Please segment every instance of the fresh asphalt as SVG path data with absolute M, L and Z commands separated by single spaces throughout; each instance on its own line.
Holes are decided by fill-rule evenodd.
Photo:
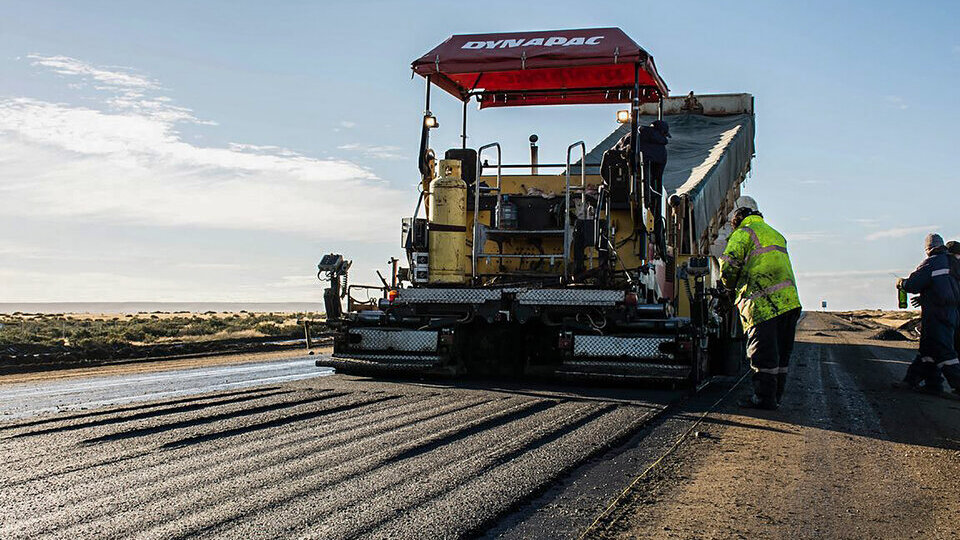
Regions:
M 0 538 L 91 538 L 130 536 L 150 538 L 219 537 L 393 538 L 468 537 L 496 531 L 516 535 L 527 529 L 531 510 L 559 488 L 578 518 L 555 521 L 565 536 L 584 526 L 629 479 L 633 471 L 610 465 L 599 475 L 595 466 L 626 443 L 641 438 L 645 428 L 688 394 L 685 390 L 576 388 L 488 381 L 383 381 L 339 375 L 314 366 L 315 356 L 274 361 L 0 386 L 3 419 L 0 430 Z M 602 489 L 590 484 L 591 497 L 583 500 L 570 495 L 581 484 L 567 485 L 589 467 L 604 480 Z

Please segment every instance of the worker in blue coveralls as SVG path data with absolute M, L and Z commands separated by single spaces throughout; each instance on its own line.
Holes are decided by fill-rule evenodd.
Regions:
M 898 280 L 898 286 L 910 294 L 920 294 L 921 320 L 922 331 L 917 358 L 909 367 L 904 382 L 912 388 L 932 393 L 943 392 L 941 372 L 956 393 L 960 394 L 960 363 L 955 346 L 955 335 L 960 324 L 960 282 L 953 275 L 953 259 L 948 253 L 941 236 L 937 234 L 929 234 L 925 240 L 925 249 L 927 257 L 908 278 Z
M 953 277 L 960 283 L 960 242 L 956 241 L 951 241 L 946 243 L 946 247 L 951 260 Z M 960 355 L 960 327 L 959 325 L 955 335 L 955 351 Z

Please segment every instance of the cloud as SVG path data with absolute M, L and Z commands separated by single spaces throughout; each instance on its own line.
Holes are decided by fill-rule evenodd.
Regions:
M 91 79 L 108 87 L 117 88 L 146 90 L 160 88 L 159 84 L 149 78 L 133 73 L 130 68 L 117 67 L 112 69 L 97 67 L 73 58 L 65 56 L 46 56 L 35 54 L 31 54 L 26 57 L 32 60 L 31 65 L 46 67 L 58 74 L 72 76 L 80 76 Z
M 309 234 L 314 237 L 353 240 L 381 240 L 403 210 L 397 205 L 406 198 L 365 168 L 345 160 L 311 158 L 277 146 L 236 143 L 224 148 L 201 146 L 184 141 L 177 129 L 182 123 L 210 123 L 197 118 L 191 110 L 173 104 L 173 99 L 158 94 L 159 82 L 121 68 L 96 67 L 68 57 L 31 55 L 32 64 L 95 86 L 101 96 L 100 107 L 48 102 L 25 97 L 0 98 L 0 210 L 9 216 L 62 217 L 116 223 L 276 231 Z M 380 152 L 389 152 L 391 147 L 379 147 Z
M 901 110 L 905 110 L 909 108 L 904 99 L 901 96 L 889 95 L 884 98 L 887 103 L 892 106 Z
M 79 82 L 71 82 L 66 85 L 70 88 L 80 90 L 91 84 L 95 90 L 111 94 L 104 102 L 112 110 L 133 112 L 171 122 L 188 122 L 200 124 L 215 125 L 217 123 L 196 118 L 190 109 L 174 105 L 171 98 L 154 94 L 162 89 L 159 83 L 152 79 L 134 72 L 131 68 L 121 67 L 98 67 L 74 58 L 63 56 L 47 56 L 33 54 L 26 56 L 31 60 L 31 65 L 46 68 L 58 74 L 76 78 Z
M 238 152 L 246 152 L 256 154 L 267 155 L 272 154 L 289 157 L 300 157 L 303 155 L 289 149 L 272 145 L 259 145 L 240 143 L 232 143 L 232 142 L 227 144 L 229 149 Z
M 8 257 L 12 259 L 26 259 L 51 258 L 54 254 L 49 250 L 41 248 L 37 246 L 8 239 L 0 238 L 0 259 Z
M 884 276 L 902 275 L 905 269 L 886 269 L 874 270 L 870 270 L 841 270 L 819 271 L 801 271 L 796 273 L 797 278 L 806 278 L 810 279 L 821 278 L 856 278 L 861 277 Z
M 379 159 L 409 159 L 407 156 L 400 153 L 401 147 L 395 146 L 361 145 L 362 144 L 346 144 L 336 147 L 341 150 L 360 152 L 364 157 Z
M 282 276 L 279 280 L 265 284 L 266 287 L 278 289 L 291 289 L 300 290 L 308 288 L 317 288 L 321 282 L 318 280 L 317 276 L 309 274 L 292 275 Z
M 940 227 L 940 225 L 926 225 L 922 226 L 917 226 L 893 228 L 874 232 L 864 237 L 868 241 L 872 241 L 889 238 L 899 238 L 924 233 L 929 233 L 934 231 Z
M 808 232 L 798 232 L 788 233 L 784 235 L 788 242 L 803 242 L 815 240 L 821 240 L 830 237 L 830 233 L 823 231 L 810 231 Z
M 0 268 L 0 279 L 5 285 L 4 302 L 52 302 L 68 300 L 79 302 L 110 302 L 131 300 L 124 293 L 131 290 L 150 291 L 151 300 L 160 301 L 173 301 L 183 297 L 184 282 L 170 278 L 159 278 L 154 275 L 128 275 L 103 271 L 81 272 L 62 272 L 25 271 Z
M 177 267 L 195 270 L 244 270 L 248 268 L 247 265 L 234 263 L 199 262 L 182 262 L 177 264 Z
M 338 127 L 333 127 L 333 132 L 339 133 L 346 129 L 353 129 L 358 125 L 352 121 L 343 120 L 338 123 Z

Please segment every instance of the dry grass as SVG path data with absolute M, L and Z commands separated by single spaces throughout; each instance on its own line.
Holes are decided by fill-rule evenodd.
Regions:
M 315 313 L 214 313 L 157 313 L 119 314 L 24 314 L 0 315 L 0 346 L 21 345 L 55 346 L 60 345 L 84 348 L 108 345 L 138 345 L 168 343 L 181 343 L 263 337 L 302 337 L 302 320 L 321 320 L 322 316 Z

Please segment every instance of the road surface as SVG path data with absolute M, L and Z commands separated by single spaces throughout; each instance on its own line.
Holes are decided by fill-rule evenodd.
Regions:
M 872 332 L 831 315 L 806 314 L 784 407 L 778 412 L 746 413 L 731 403 L 748 388 L 719 384 L 692 398 L 679 391 L 628 389 L 582 389 L 504 384 L 380 381 L 339 375 L 327 376 L 312 366 L 313 357 L 273 357 L 271 361 L 182 366 L 150 373 L 131 365 L 110 373 L 50 375 L 0 386 L 6 421 L 0 424 L 0 538 L 204 537 L 385 538 L 463 537 L 522 538 L 630 537 L 723 538 L 955 538 L 960 509 L 960 403 L 890 389 L 912 356 L 911 347 L 863 339 Z
M 916 344 L 869 340 L 878 328 L 864 328 L 830 314 L 807 313 L 800 325 L 799 340 L 783 406 L 775 412 L 745 410 L 728 401 L 698 427 L 701 432 L 635 486 L 587 536 L 594 538 L 960 538 L 960 402 L 891 388 L 891 382 L 901 379 L 916 350 Z
M 220 537 L 411 538 L 476 535 L 486 530 L 573 469 L 630 438 L 685 392 L 656 390 L 595 390 L 572 393 L 562 388 L 491 385 L 495 388 L 437 383 L 386 382 L 336 375 L 312 366 L 315 356 L 140 374 L 129 366 L 120 374 L 0 386 L 4 412 L 15 419 L 0 425 L 0 538 L 91 538 L 133 536 L 150 538 Z M 599 509 L 606 498 L 601 494 L 592 503 Z

